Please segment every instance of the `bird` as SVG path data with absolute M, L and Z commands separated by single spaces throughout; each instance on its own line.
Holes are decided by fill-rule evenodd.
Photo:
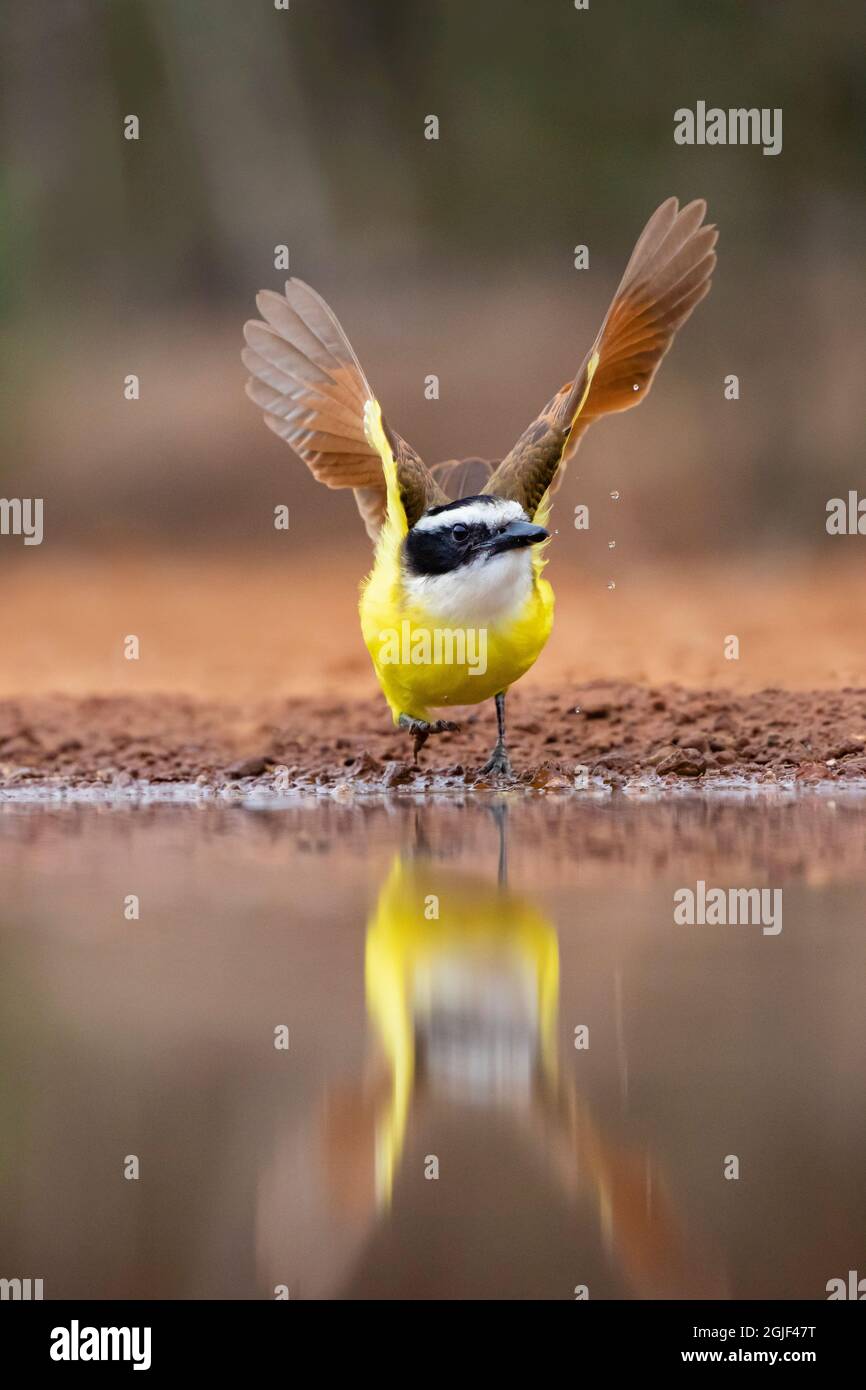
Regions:
M 642 230 L 603 321 L 576 374 L 556 392 L 500 462 L 481 461 L 486 479 L 476 494 L 449 498 L 444 486 L 467 460 L 427 466 L 416 451 L 392 428 L 341 325 L 321 295 L 298 278 L 288 279 L 283 294 L 263 289 L 255 299 L 262 318 L 245 323 L 242 359 L 250 374 L 245 392 L 263 412 L 266 425 L 291 446 L 316 479 L 330 488 L 350 488 L 375 549 L 373 567 L 362 584 L 359 608 L 362 635 L 395 725 L 411 734 L 415 762 L 428 737 L 460 728 L 441 712 L 495 700 L 498 736 L 482 775 L 514 776 L 506 743 L 505 704 L 507 690 L 534 664 L 551 635 L 554 592 L 544 573 L 553 495 L 587 428 L 602 416 L 629 409 L 644 399 L 677 331 L 709 291 L 716 258 L 717 228 L 706 222 L 706 202 L 699 198 L 682 207 L 672 196 L 660 204 Z

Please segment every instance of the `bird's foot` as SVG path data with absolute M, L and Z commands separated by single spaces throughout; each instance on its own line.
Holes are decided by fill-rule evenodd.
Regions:
M 497 744 L 494 748 L 491 756 L 481 769 L 481 775 L 493 774 L 512 777 L 514 773 L 504 744 Z
M 413 760 L 416 764 L 418 760 L 418 754 L 430 736 L 440 733 L 459 731 L 460 725 L 452 721 L 444 719 L 433 721 L 420 720 L 408 715 L 401 714 L 398 721 L 398 725 L 413 735 Z

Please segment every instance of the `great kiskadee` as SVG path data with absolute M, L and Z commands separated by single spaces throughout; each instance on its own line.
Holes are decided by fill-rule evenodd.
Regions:
M 710 288 L 717 229 L 703 223 L 707 205 L 699 199 L 682 208 L 670 197 L 654 212 L 640 236 L 603 323 L 578 372 L 553 397 L 498 466 L 491 465 L 481 494 L 449 501 L 436 476 L 447 464 L 431 469 L 387 423 L 366 376 L 335 315 L 317 293 L 296 278 L 287 282 L 284 295 L 263 290 L 256 301 L 265 320 L 246 323 L 243 361 L 252 374 L 246 392 L 265 411 L 265 423 L 292 446 L 316 478 L 332 488 L 351 487 L 376 552 L 373 569 L 361 588 L 361 630 L 395 723 L 413 734 L 415 754 L 431 734 L 458 727 L 447 718 L 432 719 L 431 712 L 496 698 L 498 738 L 484 773 L 511 773 L 505 745 L 505 693 L 535 662 L 551 632 L 555 596 L 542 572 L 552 496 L 586 428 L 599 416 L 631 408 L 644 398 L 675 333 Z

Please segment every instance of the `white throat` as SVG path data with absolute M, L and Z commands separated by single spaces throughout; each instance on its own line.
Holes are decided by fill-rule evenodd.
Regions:
M 476 560 L 447 573 L 438 575 L 417 575 L 403 574 L 403 587 L 409 602 L 418 605 L 429 618 L 445 623 L 462 626 L 483 627 L 499 624 L 515 618 L 530 596 L 533 580 L 532 553 L 527 547 Z

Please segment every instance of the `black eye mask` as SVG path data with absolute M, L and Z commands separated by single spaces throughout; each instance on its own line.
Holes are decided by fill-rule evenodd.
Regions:
M 546 530 L 525 520 L 516 520 L 490 527 L 482 521 L 465 523 L 459 522 L 452 526 L 442 526 L 431 529 L 413 528 L 406 537 L 404 554 L 407 569 L 411 574 L 428 576 L 445 574 L 478 558 L 489 558 L 516 549 L 523 549 L 545 540 L 549 534 Z

